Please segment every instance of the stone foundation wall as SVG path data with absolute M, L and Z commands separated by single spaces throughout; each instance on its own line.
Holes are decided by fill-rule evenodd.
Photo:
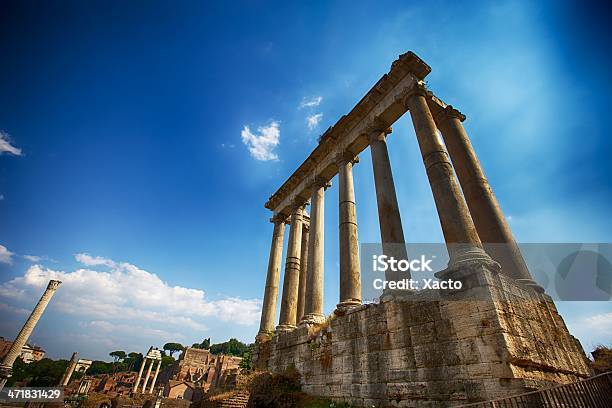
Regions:
M 569 333 L 550 296 L 519 285 L 511 279 L 480 266 L 455 272 L 452 278 L 462 280 L 465 290 L 454 294 L 440 294 L 432 301 L 432 292 L 419 292 L 407 300 L 365 305 L 352 310 L 344 316 L 335 316 L 322 325 L 300 327 L 290 332 L 277 334 L 268 341 L 258 342 L 254 356 L 258 367 L 279 373 L 293 366 L 300 372 L 303 390 L 311 395 L 322 396 L 363 406 L 446 407 L 512 395 L 557 383 L 567 383 L 590 374 L 588 362 L 580 344 Z

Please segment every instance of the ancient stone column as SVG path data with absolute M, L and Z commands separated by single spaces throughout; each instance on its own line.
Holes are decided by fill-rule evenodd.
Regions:
M 386 142 L 386 135 L 392 132 L 389 127 L 382 127 L 375 124 L 368 130 L 374 177 L 383 254 L 396 259 L 409 259 L 406 250 L 402 224 Z M 410 278 L 410 272 L 394 272 L 389 269 L 385 273 L 385 279 L 389 281 L 397 281 Z M 392 297 L 393 291 L 385 290 L 381 298 L 383 299 Z
M 0 391 L 2 390 L 8 378 L 11 374 L 13 365 L 16 359 L 20 354 L 23 348 L 26 344 L 32 332 L 61 282 L 57 280 L 50 280 L 46 289 L 24 325 L 15 339 L 8 352 L 3 359 L 0 365 Z
M 283 293 L 281 302 L 281 306 L 279 326 L 277 326 L 277 330 L 281 331 L 290 330 L 296 327 L 297 317 L 297 307 L 299 283 L 300 264 L 302 229 L 302 214 L 304 205 L 300 203 L 296 203 L 292 209 L 290 230 L 288 248 L 286 258 L 285 272 L 283 284 Z
M 340 300 L 336 311 L 342 313 L 348 308 L 361 304 L 361 272 L 360 265 L 357 222 L 354 185 L 352 168 L 354 163 L 358 162 L 358 158 L 349 152 L 343 152 L 338 155 L 337 162 L 339 169 L 339 242 L 340 266 Z
M 513 236 L 506 219 L 490 186 L 468 136 L 462 124 L 465 119 L 463 114 L 449 105 L 433 118 L 442 134 L 478 234 L 486 250 L 493 259 L 500 263 L 502 267 L 501 272 L 509 275 L 526 283 L 535 284 Z M 494 245 L 485 245 L 490 243 Z
M 308 269 L 308 258 L 309 236 L 309 223 L 305 222 L 304 221 L 302 229 L 302 240 L 300 261 L 301 259 L 299 285 L 297 311 L 297 317 L 296 321 L 300 322 L 304 315 L 305 302 Z
M 323 289 L 324 267 L 324 191 L 330 184 L 325 180 L 317 177 L 312 184 L 310 227 L 309 247 L 308 254 L 308 270 L 306 288 L 306 297 L 304 315 L 301 321 L 302 324 L 314 324 L 323 322 L 325 317 L 323 313 Z
M 162 361 L 161 360 L 157 360 L 158 363 L 153 377 L 149 392 L 149 394 L 152 394 L 153 392 L 156 381 L 157 378 L 159 373 Z
M 146 356 L 142 361 L 141 365 L 137 378 L 134 384 L 133 391 L 134 393 L 138 391 L 138 387 L 141 381 L 144 368 L 146 364 L 147 360 Z
M 426 92 L 423 86 L 417 85 L 404 101 L 410 113 L 423 159 L 447 246 L 449 250 L 450 260 L 449 266 L 455 267 L 467 262 L 480 261 L 494 264 L 492 260 L 482 248 L 480 240 L 454 174 L 448 154 L 438 133 L 431 113 L 425 99 Z
M 60 384 L 62 386 L 67 386 L 74 371 L 77 364 L 77 357 L 78 353 L 74 351 L 64 374 L 61 379 Z
M 154 361 L 155 360 L 149 359 L 149 365 L 146 376 L 144 378 L 142 389 L 142 391 L 140 391 L 144 394 L 146 392 L 146 388 L 148 384 Z
M 285 225 L 285 217 L 281 215 L 276 215 L 270 221 L 274 223 L 274 227 L 269 259 L 263 303 L 259 334 L 258 335 L 259 339 L 270 336 L 274 331 L 275 326 L 276 312 L 282 256 Z

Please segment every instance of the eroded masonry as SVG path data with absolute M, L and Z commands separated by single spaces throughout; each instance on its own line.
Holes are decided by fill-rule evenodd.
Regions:
M 551 298 L 533 281 L 462 124 L 466 116 L 428 91 L 423 82 L 432 69 L 411 51 L 401 56 L 356 106 L 323 134 L 316 148 L 265 205 L 272 213 L 273 232 L 260 328 L 254 357 L 258 368 L 280 373 L 292 366 L 299 371 L 305 392 L 350 402 L 355 405 L 450 406 L 515 394 L 557 383 L 570 382 L 590 374 L 581 345 L 570 335 Z M 362 304 L 357 218 L 352 168 L 361 152 L 370 147 L 383 251 L 393 245 L 396 257 L 407 257 L 400 249 L 405 241 L 386 142 L 392 126 L 406 111 L 410 113 L 450 257 L 448 267 L 437 275 L 462 281 L 464 289 L 452 295 L 412 292 L 400 295 L 387 290 L 377 304 Z M 337 308 L 327 322 L 323 311 L 324 219 L 325 193 L 335 175 L 338 179 L 340 288 Z M 285 265 L 279 322 L 276 321 L 285 224 L 290 227 Z M 306 203 L 310 203 L 310 216 L 305 213 Z

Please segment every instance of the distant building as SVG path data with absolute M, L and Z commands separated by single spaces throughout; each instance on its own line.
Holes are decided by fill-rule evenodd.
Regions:
M 236 376 L 239 371 L 239 364 L 243 358 L 224 355 L 213 355 L 206 349 L 187 348 L 176 362 L 160 373 L 157 383 L 158 386 L 164 386 L 163 395 L 168 398 L 181 399 L 196 401 L 211 388 L 232 387 L 235 383 Z
M 93 363 L 93 361 L 91 360 L 83 359 L 79 359 L 75 367 L 75 372 L 80 372 L 85 373 Z
M 41 348 L 37 346 L 33 346 L 29 344 L 23 346 L 20 354 L 20 358 L 27 364 L 32 362 L 41 360 L 45 356 L 45 351 Z M 0 337 L 0 361 L 8 353 L 13 343 L 13 341 L 8 340 L 3 337 Z

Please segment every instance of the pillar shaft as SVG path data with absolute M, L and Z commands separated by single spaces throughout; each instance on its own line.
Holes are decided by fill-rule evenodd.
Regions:
M 298 296 L 297 313 L 297 317 L 296 321 L 300 322 L 304 315 L 305 302 L 306 296 L 306 292 L 308 268 L 308 260 L 309 238 L 309 227 L 304 222 L 302 230 L 301 257 L 300 258 L 301 262 L 300 269 L 299 287 Z
M 158 360 L 158 362 L 151 385 L 149 390 L 149 394 L 153 393 L 154 388 L 160 369 L 162 360 Z
M 144 394 L 146 392 L 146 388 L 149 380 L 152 369 L 153 364 L 154 360 L 148 359 L 146 360 L 149 360 L 149 365 L 146 376 L 145 375 L 144 379 L 141 392 Z
M 406 250 L 401 218 L 388 152 L 386 141 L 386 134 L 390 133 L 391 129 L 383 130 L 376 129 L 370 132 L 369 136 L 376 193 L 382 248 L 384 255 L 398 259 L 409 259 Z M 398 281 L 405 278 L 410 278 L 410 272 L 393 272 L 389 268 L 385 273 L 385 278 L 389 281 Z
M 278 330 L 286 330 L 296 327 L 297 317 L 297 306 L 299 283 L 300 264 L 302 229 L 302 217 L 303 205 L 295 205 L 292 211 L 289 241 L 286 259 L 285 272 L 283 284 L 283 292 L 281 304 L 280 319 Z
M 264 297 L 262 311 L 259 334 L 263 335 L 273 333 L 275 326 L 276 312 L 282 256 L 285 225 L 283 217 L 276 217 L 272 219 L 274 227 L 269 259 Z
M 454 174 L 448 154 L 438 133 L 431 113 L 425 99 L 425 90 L 418 86 L 408 97 L 406 102 L 409 109 L 435 202 L 442 229 L 449 251 L 451 265 L 457 265 L 462 262 L 480 259 L 490 261 L 490 259 L 482 249 L 480 240 Z
M 61 386 L 67 386 L 74 371 L 77 364 L 77 357 L 78 353 L 74 351 L 68 365 L 60 383 Z
M 354 184 L 352 167 L 353 169 L 354 158 L 344 156 L 338 158 L 339 174 L 339 241 L 340 263 L 340 301 L 338 307 L 340 309 L 361 304 L 361 277 L 356 210 Z
M 308 257 L 309 255 L 304 315 L 301 323 L 319 323 L 324 320 L 323 307 L 323 289 L 324 267 L 324 191 L 328 184 L 325 180 L 318 179 L 312 184 L 310 230 L 309 244 Z
M 3 359 L 0 365 L 0 392 L 11 372 L 14 363 L 16 359 L 20 354 L 23 348 L 26 344 L 31 334 L 51 299 L 59 286 L 61 282 L 57 280 L 50 280 L 46 289 L 40 299 L 12 344 L 8 352 Z
M 133 388 L 133 392 L 137 392 L 138 391 L 138 387 L 142 378 L 143 371 L 147 360 L 148 359 L 144 358 L 141 364 L 141 366 L 138 374 L 137 379 L 135 383 Z
M 498 245 L 485 245 L 485 249 L 492 257 L 502 265 L 502 272 L 519 279 L 533 279 L 520 252 L 504 215 L 486 177 L 468 136 L 461 122 L 466 118 L 452 106 L 447 106 L 435 119 L 442 134 L 478 234 L 483 244 L 493 243 Z

